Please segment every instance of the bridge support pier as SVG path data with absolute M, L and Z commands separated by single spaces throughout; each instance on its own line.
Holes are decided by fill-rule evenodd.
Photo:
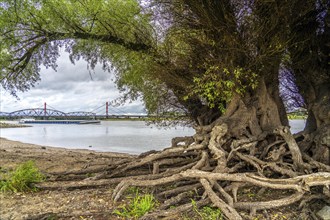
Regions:
M 109 104 L 110 103 L 106 102 L 106 119 L 108 119 L 108 110 Z
M 44 118 L 42 119 L 47 120 L 47 116 L 46 118 L 47 114 L 47 105 L 45 101 L 44 104 Z

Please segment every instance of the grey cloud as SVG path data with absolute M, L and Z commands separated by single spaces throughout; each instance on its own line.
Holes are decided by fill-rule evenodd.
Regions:
M 67 54 L 62 54 L 58 61 L 58 67 L 57 72 L 51 69 L 42 68 L 41 75 L 41 81 L 32 89 L 24 93 L 18 93 L 19 101 L 1 88 L 0 107 L 0 111 L 9 112 L 20 109 L 42 107 L 45 101 L 48 105 L 65 112 L 78 111 L 91 111 L 102 105 L 119 97 L 119 92 L 112 79 L 113 75 L 102 70 L 101 66 L 96 66 L 95 71 L 91 72 L 92 78 L 91 77 L 85 61 L 77 61 L 75 65 L 72 64 L 69 59 Z M 132 113 L 144 112 L 143 104 L 138 101 L 123 106 L 117 107 L 117 111 Z M 101 110 L 105 112 L 105 107 Z

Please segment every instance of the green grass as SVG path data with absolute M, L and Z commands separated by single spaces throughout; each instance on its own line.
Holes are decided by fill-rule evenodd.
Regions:
M 287 114 L 288 119 L 307 119 L 308 115 L 304 112 L 292 112 Z
M 0 191 L 3 192 L 17 192 L 36 191 L 37 189 L 34 185 L 34 183 L 42 182 L 45 178 L 45 177 L 39 170 L 36 166 L 34 162 L 30 160 L 18 166 L 14 171 L 6 173 L 0 174 Z
M 122 217 L 132 219 L 137 219 L 153 209 L 156 205 L 156 201 L 153 195 L 151 194 L 139 195 L 138 191 L 137 190 L 135 197 L 131 198 L 128 204 L 124 205 L 120 209 L 116 209 L 113 213 Z
M 307 119 L 307 116 L 303 115 L 288 115 L 288 119 Z
M 193 211 L 194 211 L 197 216 L 198 214 L 199 219 L 206 220 L 223 220 L 221 211 L 219 208 L 209 207 L 211 206 L 206 206 L 199 208 L 197 206 L 195 201 L 193 200 L 192 199 Z

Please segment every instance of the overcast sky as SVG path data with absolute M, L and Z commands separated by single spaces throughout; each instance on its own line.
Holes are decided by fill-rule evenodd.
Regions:
M 49 108 L 53 108 L 64 112 L 83 111 L 92 111 L 103 105 L 108 101 L 111 101 L 120 96 L 120 94 L 116 86 L 112 80 L 112 74 L 108 72 L 104 72 L 100 66 L 97 66 L 91 78 L 85 61 L 77 61 L 74 66 L 70 61 L 67 53 L 63 53 L 57 62 L 58 66 L 56 73 L 53 69 L 47 69 L 42 67 L 41 74 L 41 81 L 39 81 L 35 87 L 24 93 L 18 93 L 19 100 L 11 95 L 1 87 L 0 100 L 0 112 L 10 112 L 23 109 L 32 108 L 43 108 L 44 102 L 46 102 Z M 109 114 L 122 113 L 139 113 L 144 112 L 144 108 L 141 102 L 126 103 L 125 105 L 114 108 L 109 106 Z M 96 113 L 101 113 L 105 114 L 105 106 L 104 108 L 98 109 Z

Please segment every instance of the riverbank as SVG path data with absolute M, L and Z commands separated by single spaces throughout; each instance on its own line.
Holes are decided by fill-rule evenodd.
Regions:
M 112 219 L 116 216 L 110 215 L 115 207 L 111 200 L 111 196 L 113 185 L 109 184 L 104 186 L 91 189 L 71 190 L 58 190 L 51 188 L 52 180 L 46 182 L 43 187 L 50 188 L 39 192 L 19 193 L 0 193 L 0 220 L 41 219 L 47 213 L 59 213 L 57 218 L 52 219 Z M 33 160 L 41 171 L 47 175 L 69 172 L 74 172 L 86 169 L 97 169 L 114 163 L 123 159 L 132 158 L 133 156 L 127 154 L 115 153 L 103 153 L 86 150 L 75 150 L 42 146 L 18 142 L 0 138 L 0 166 L 2 171 L 14 169 L 17 165 L 29 160 Z M 74 184 L 78 184 L 82 181 L 77 180 Z M 92 213 L 89 217 L 86 213 Z M 63 180 L 63 184 L 67 183 Z
M 128 154 L 103 152 L 97 152 L 89 150 L 76 150 L 43 146 L 23 143 L 0 138 L 0 171 L 4 171 L 14 169 L 17 165 L 30 160 L 34 160 L 37 166 L 48 178 L 46 182 L 39 184 L 39 186 L 42 190 L 38 192 L 18 193 L 0 193 L 0 220 L 29 220 L 52 219 L 56 220 L 65 219 L 124 219 L 113 214 L 113 211 L 129 201 L 135 195 L 136 191 L 128 190 L 129 191 L 120 202 L 114 203 L 111 198 L 114 189 L 120 181 L 121 178 L 93 180 L 96 170 L 103 172 L 108 167 L 117 163 L 133 159 L 137 157 Z M 272 220 L 295 219 L 300 219 L 299 214 L 298 204 L 292 205 L 271 210 L 261 213 L 253 219 L 268 219 Z M 244 197 L 247 201 L 270 200 L 277 197 L 278 192 L 274 191 L 269 191 L 264 198 L 259 198 L 254 188 L 247 189 L 240 196 Z M 198 215 L 186 217 L 184 212 L 181 216 L 176 216 L 176 220 L 199 219 Z M 246 219 L 250 219 L 247 213 L 241 213 Z M 320 206 L 314 209 L 319 210 Z M 169 219 L 173 219 L 172 215 Z
M 30 126 L 20 124 L 16 124 L 10 123 L 0 122 L 0 128 L 19 128 L 28 127 L 32 127 Z

